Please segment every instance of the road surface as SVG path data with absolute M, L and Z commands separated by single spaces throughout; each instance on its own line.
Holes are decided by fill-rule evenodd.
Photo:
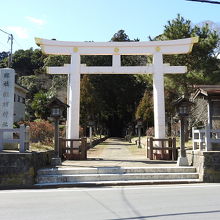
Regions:
M 190 185 L 164 185 L 142 186 L 95 188 L 80 188 L 44 189 L 38 190 L 34 189 L 28 190 L 0 190 L 0 219 L 3 220 L 73 220 L 94 220 L 92 219 L 109 220 L 147 219 L 171 220 L 190 219 L 197 220 L 195 219 L 204 220 L 202 219 L 216 220 L 220 220 L 220 184 L 194 184 Z

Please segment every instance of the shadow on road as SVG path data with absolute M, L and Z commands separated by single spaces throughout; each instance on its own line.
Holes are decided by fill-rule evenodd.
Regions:
M 171 217 L 174 216 L 172 217 L 183 215 L 198 215 L 205 214 L 220 213 L 220 210 L 213 210 L 211 211 L 204 211 L 188 212 L 177 213 L 163 214 L 157 215 L 143 216 L 129 217 L 125 218 L 109 219 L 110 220 L 126 220 L 137 219 L 141 219 L 154 218 L 167 217 L 167 216 Z

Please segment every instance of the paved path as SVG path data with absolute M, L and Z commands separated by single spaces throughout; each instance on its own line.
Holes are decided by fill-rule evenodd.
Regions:
M 150 161 L 146 156 L 146 149 L 139 148 L 135 145 L 127 142 L 119 138 L 110 138 L 98 145 L 88 151 L 88 161 L 64 161 L 62 166 L 83 167 L 101 167 L 106 166 L 110 167 L 114 166 L 125 167 L 137 167 L 154 166 L 152 167 L 159 166 L 176 166 L 176 162 L 170 161 Z

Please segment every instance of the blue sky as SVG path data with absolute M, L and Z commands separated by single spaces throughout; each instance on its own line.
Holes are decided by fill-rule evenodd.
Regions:
M 167 21 L 175 18 L 179 12 L 185 18 L 191 20 L 193 24 L 197 24 L 203 21 L 210 20 L 220 25 L 220 5 L 193 2 L 182 0 L 39 0 L 35 1 L 31 0 L 1 0 L 0 23 L 0 28 L 14 35 L 15 39 L 14 46 L 14 50 L 21 49 L 27 49 L 31 47 L 37 48 L 34 42 L 34 37 L 50 39 L 54 38 L 58 40 L 81 41 L 109 41 L 115 32 L 123 28 L 131 39 L 138 38 L 142 41 L 147 41 L 149 35 L 154 37 L 162 33 Z M 7 35 L 0 32 L 0 51 L 9 51 L 10 46 L 7 42 Z

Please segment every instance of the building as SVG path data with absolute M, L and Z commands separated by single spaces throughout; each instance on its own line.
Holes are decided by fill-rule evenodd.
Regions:
M 25 103 L 26 95 L 28 92 L 29 91 L 25 88 L 16 83 L 15 82 L 14 99 L 14 122 L 20 121 L 25 119 Z
M 207 125 L 211 128 L 215 129 L 220 128 L 220 85 L 197 85 L 199 86 L 195 86 L 196 90 L 193 96 L 193 100 L 195 104 L 194 111 L 192 112 L 194 120 L 195 125 L 203 127 Z

